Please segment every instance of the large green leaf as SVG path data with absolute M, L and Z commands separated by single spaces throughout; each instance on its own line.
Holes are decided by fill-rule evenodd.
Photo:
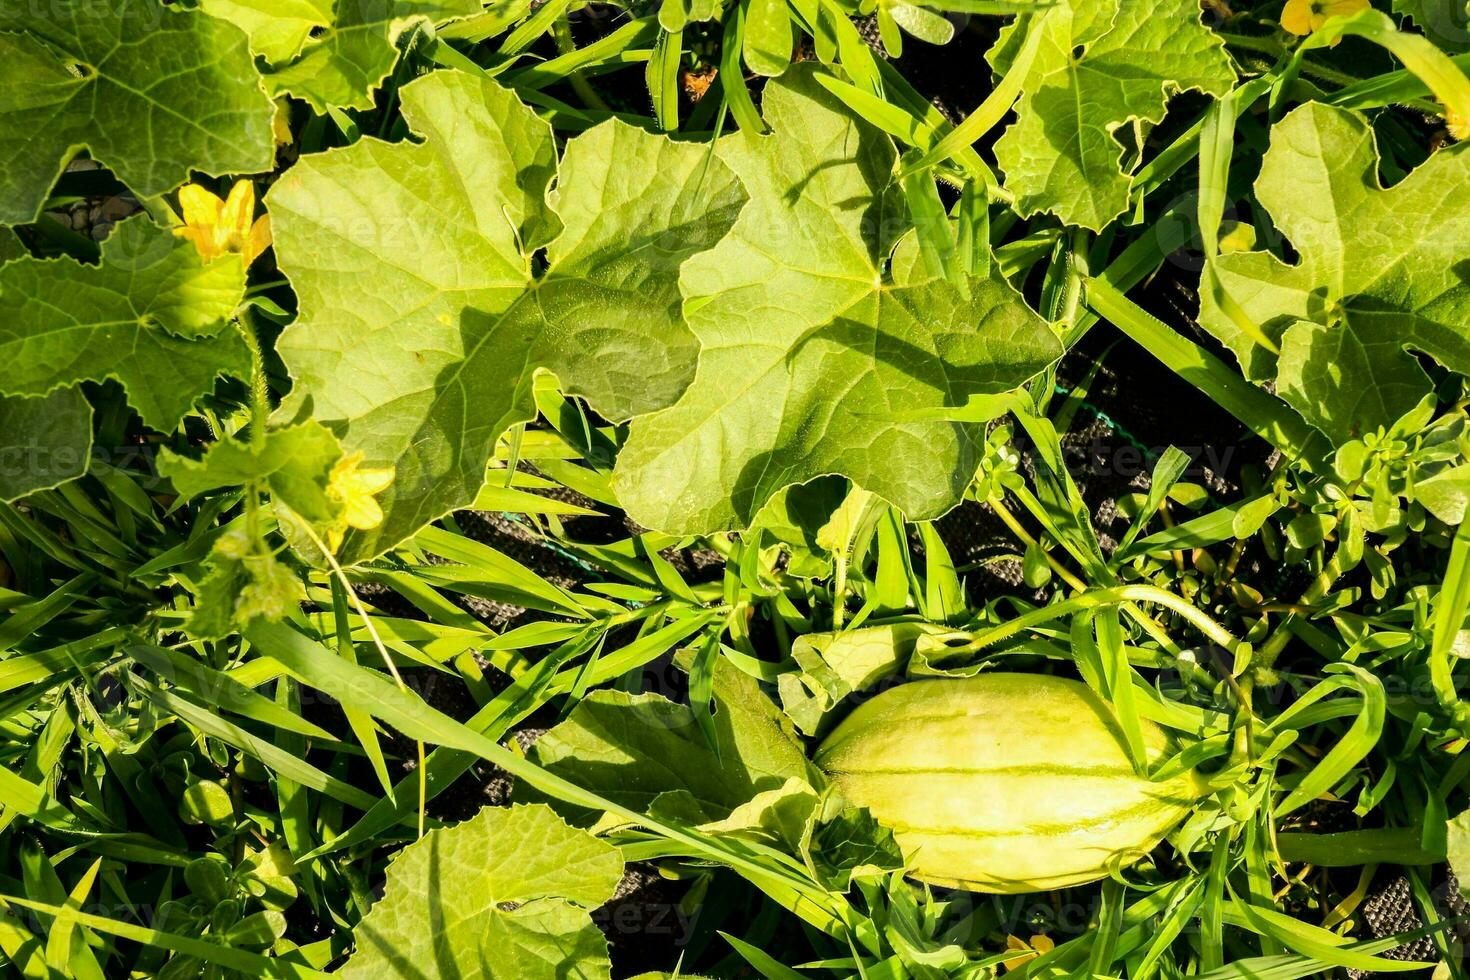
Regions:
M 1410 349 L 1426 353 L 1453 370 L 1470 373 L 1470 289 L 1465 282 L 1470 263 L 1470 153 L 1463 145 L 1442 150 L 1392 188 L 1382 189 L 1377 176 L 1378 156 L 1371 127 L 1360 115 L 1311 102 L 1293 111 L 1273 128 L 1255 194 L 1301 259 L 1293 266 L 1264 251 L 1221 255 L 1213 264 L 1221 286 L 1243 313 L 1280 347 L 1279 359 L 1251 339 L 1208 290 L 1203 297 L 1201 323 L 1235 352 L 1249 378 L 1275 381 L 1279 393 L 1311 421 L 1339 442 L 1394 421 L 1414 406 L 1431 387 Z
M 64 165 L 83 147 L 113 170 L 136 194 L 152 196 L 168 192 L 195 170 L 213 174 L 262 171 L 271 168 L 273 106 L 256 72 L 245 35 L 235 26 L 197 12 L 164 7 L 153 0 L 79 0 L 75 2 L 0 4 L 0 124 L 0 223 L 16 224 L 34 221 Z
M 556 980 L 609 977 L 606 941 L 587 913 L 611 898 L 622 876 L 623 862 L 615 847 L 566 824 L 548 808 L 538 805 L 483 809 L 475 818 L 450 828 L 432 831 L 397 855 L 389 867 L 383 895 L 353 932 L 357 950 L 339 974 L 345 978 L 447 980 L 473 977 L 488 980 Z
M 39 490 L 53 487 L 84 474 L 87 470 L 92 440 L 92 408 L 78 388 L 72 387 L 57 390 L 41 397 L 0 396 L 0 502 L 9 502 Z
M 307 100 L 320 113 L 331 107 L 371 109 L 373 93 L 393 69 L 399 59 L 398 41 L 405 32 L 416 25 L 442 23 L 482 11 L 480 0 L 335 0 L 246 0 L 203 0 L 202 7 L 216 16 L 233 21 L 249 33 L 251 48 L 276 67 L 265 79 L 273 91 Z
M 45 260 L 27 258 L 0 265 L 0 301 L 7 313 L 0 321 L 0 394 L 37 396 L 84 381 L 119 380 L 145 423 L 163 432 L 171 431 L 220 374 L 248 374 L 249 354 L 229 319 L 243 298 L 245 278 L 239 255 L 226 255 L 206 265 L 192 245 L 138 217 L 122 223 L 102 245 L 100 266 L 90 266 L 69 259 Z
M 211 15 L 234 23 L 247 33 L 252 50 L 272 64 L 284 64 L 299 56 L 314 32 L 325 31 L 333 22 L 334 0 L 200 0 L 200 7 Z
M 791 646 L 791 656 L 797 669 L 779 675 L 776 682 L 783 709 L 804 734 L 816 735 L 828 713 L 846 698 L 904 670 L 920 637 L 949 634 L 944 626 L 919 622 L 904 622 L 832 633 L 813 633 L 798 638 Z
M 690 325 L 703 344 L 695 380 L 676 406 L 636 422 L 618 461 L 615 482 L 622 505 L 641 524 L 675 533 L 745 527 L 780 489 L 828 474 L 842 474 L 918 519 L 936 517 L 956 504 L 978 461 L 969 427 L 924 417 L 926 412 L 963 404 L 972 395 L 1005 391 L 1025 381 L 1060 354 L 1060 345 L 1046 324 L 997 273 L 965 282 L 963 290 L 945 280 L 913 282 L 887 274 L 893 244 L 912 230 L 894 174 L 895 151 L 888 137 L 855 117 L 815 81 L 810 66 L 799 66 L 765 88 L 764 115 L 775 134 L 738 133 L 719 143 L 719 154 L 741 177 L 752 197 L 727 239 L 685 264 L 680 281 Z
M 28 253 L 22 241 L 10 228 L 0 228 L 0 264 L 19 258 L 25 257 Z
M 1236 78 L 1221 40 L 1201 24 L 1199 0 L 1165 0 L 1161 3 L 1124 3 L 1119 0 L 1064 0 L 1033 19 L 1025 30 L 1013 30 L 1003 36 L 989 58 L 998 71 L 1006 71 L 1028 32 L 1041 32 L 1016 110 L 1017 120 L 996 144 L 996 155 L 1021 213 L 1051 212 L 1067 223 L 1098 230 L 1127 209 L 1130 180 L 1124 162 L 1124 146 L 1137 147 L 1143 126 L 1161 121 L 1172 93 L 1193 88 L 1219 96 L 1230 89 Z
M 806 758 L 787 721 L 753 681 L 722 658 L 715 665 L 713 719 L 717 751 L 711 749 L 692 708 L 652 693 L 633 695 L 618 691 L 595 691 L 578 703 L 567 719 L 539 738 L 531 756 L 543 767 L 613 801 L 637 810 L 646 810 L 661 795 L 677 793 L 696 806 L 702 816 L 724 817 L 762 792 L 778 790 L 789 780 L 806 778 Z
M 86 473 L 92 442 L 92 408 L 78 388 L 72 387 L 54 391 L 42 397 L 0 396 L 0 502 L 10 502 L 42 489 L 48 489 Z M 27 256 L 23 242 L 9 229 L 0 227 L 0 264 Z
M 1460 894 L 1470 898 L 1470 810 L 1466 810 L 1449 821 L 1447 831 L 1447 847 L 1449 863 L 1458 880 Z
M 1462 52 L 1470 49 L 1470 5 L 1464 0 L 1393 0 L 1392 7 L 1395 12 L 1406 14 L 1420 31 L 1438 47 L 1445 51 Z
M 607 418 L 623 419 L 672 404 L 691 377 L 698 346 L 681 317 L 677 278 L 680 262 L 725 234 L 745 198 L 732 174 L 698 145 L 677 143 L 613 121 L 569 141 L 550 203 L 545 192 L 557 166 L 551 130 L 509 92 L 489 80 L 447 70 L 423 77 L 402 89 L 403 112 L 424 143 L 392 145 L 369 139 L 339 151 L 302 159 L 269 194 L 279 260 L 301 298 L 301 315 L 278 346 L 297 383 L 297 402 L 339 433 L 347 450 L 362 450 L 368 466 L 396 466 L 397 481 L 381 498 L 387 516 L 381 528 L 349 540 L 346 553 L 353 561 L 379 553 L 446 513 L 473 501 L 496 439 L 510 424 L 533 417 L 532 382 L 536 371 L 548 369 Z M 549 241 L 547 272 L 532 272 L 532 252 Z

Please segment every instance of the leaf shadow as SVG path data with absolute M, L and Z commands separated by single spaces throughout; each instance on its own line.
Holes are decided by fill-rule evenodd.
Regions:
M 461 974 L 448 943 L 442 940 L 446 936 L 447 917 L 438 886 L 442 878 L 441 834 L 433 834 L 430 839 L 427 893 L 425 897 L 428 908 L 427 920 L 435 964 L 440 977 L 450 980 L 460 980 Z

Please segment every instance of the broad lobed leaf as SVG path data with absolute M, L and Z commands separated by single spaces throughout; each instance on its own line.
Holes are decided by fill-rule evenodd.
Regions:
M 1023 95 L 1016 107 L 1017 120 L 996 144 L 996 154 L 1020 213 L 1050 212 L 1068 224 L 1098 230 L 1128 209 L 1131 172 L 1143 127 L 1161 121 L 1171 95 L 1191 88 L 1219 96 L 1230 90 L 1236 77 L 1221 40 L 1201 24 L 1199 0 L 1165 0 L 1159 4 L 1125 3 L 1120 0 L 1063 0 L 1032 18 L 1028 26 L 1008 29 L 989 57 L 997 72 L 1009 70 L 1029 32 L 1041 32 L 1036 53 L 1023 82 Z M 1134 148 L 1125 165 L 1125 146 Z
M 1009 391 L 1061 355 L 1057 337 L 997 272 L 956 285 L 944 280 L 914 281 L 888 265 L 895 244 L 912 230 L 894 174 L 895 149 L 886 135 L 857 119 L 801 65 L 765 89 L 764 113 L 773 135 L 737 134 L 721 142 L 718 156 L 739 174 L 752 197 L 729 236 L 716 247 L 688 261 L 679 280 L 686 311 L 702 350 L 691 386 L 671 409 L 635 421 L 614 476 L 620 501 L 636 521 L 674 534 L 748 527 L 765 503 L 785 487 L 840 473 L 918 519 L 936 517 L 957 504 L 978 459 L 969 428 L 949 421 L 904 421 L 922 410 L 961 406 L 973 395 Z
M 1470 51 L 1470 5 L 1460 0 L 1392 0 L 1392 9 L 1409 17 L 1422 33 L 1441 49 L 1453 52 Z
M 1222 254 L 1214 263 L 1222 287 L 1280 348 L 1279 359 L 1243 333 L 1207 291 L 1202 299 L 1201 323 L 1236 353 L 1248 378 L 1275 381 L 1279 393 L 1309 420 L 1339 443 L 1392 423 L 1410 410 L 1430 389 L 1430 383 L 1411 351 L 1421 351 L 1455 371 L 1470 372 L 1470 154 L 1463 145 L 1443 149 L 1393 187 L 1384 189 L 1378 178 L 1378 154 L 1371 129 L 1359 114 L 1311 102 L 1293 111 L 1274 127 L 1256 186 L 1257 197 L 1300 258 L 1291 265 L 1267 251 Z
M 353 560 L 382 552 L 438 517 L 473 500 L 497 438 L 512 424 L 533 418 L 532 381 L 537 371 L 550 371 L 607 418 L 623 419 L 673 403 L 692 375 L 697 347 L 680 314 L 677 281 L 680 262 L 724 235 L 744 198 L 732 173 L 700 147 L 650 135 L 619 122 L 608 122 L 568 142 L 555 193 L 546 195 L 558 167 L 550 129 L 512 94 L 489 80 L 446 70 L 423 77 L 402 89 L 404 114 L 424 143 L 392 145 L 369 139 L 342 150 L 304 159 L 269 194 L 280 262 L 301 297 L 301 316 L 278 346 L 297 383 L 294 404 L 336 430 L 348 450 L 362 450 L 369 466 L 396 466 L 398 480 L 381 499 L 387 516 L 381 528 L 348 544 Z M 533 272 L 533 253 L 548 242 L 546 272 Z
M 42 397 L 0 396 L 0 502 L 11 502 L 36 491 L 53 487 L 85 474 L 92 446 L 92 408 L 78 387 L 56 389 Z M 28 253 L 20 239 L 9 229 L 0 228 L 0 264 L 25 257 Z
M 82 148 L 110 168 L 136 193 L 144 198 L 164 194 L 185 180 L 191 170 L 219 174 L 268 170 L 274 158 L 271 125 L 274 109 L 255 69 L 245 36 L 237 27 L 195 11 L 163 6 L 155 0 L 92 0 L 74 3 L 7 3 L 0 7 L 0 117 L 0 225 L 33 222 L 66 163 Z
M 643 811 L 662 795 L 678 793 L 699 812 L 697 820 L 725 817 L 763 792 L 779 790 L 790 780 L 806 777 L 806 757 L 787 720 L 753 680 L 722 659 L 716 663 L 713 684 L 715 747 L 710 747 L 691 708 L 654 693 L 632 695 L 617 691 L 595 691 L 578 703 L 566 720 L 538 739 L 530 754 L 538 764 L 618 803 Z
M 616 848 L 566 824 L 544 805 L 487 808 L 463 824 L 432 831 L 400 852 L 389 866 L 384 894 L 352 934 L 358 949 L 339 974 L 346 978 L 440 980 L 477 976 L 486 980 L 559 980 L 566 977 L 609 977 L 606 941 L 586 912 L 611 898 L 622 876 L 623 862 Z
M 477 0 L 335 0 L 203 0 L 202 8 L 215 16 L 234 22 L 249 34 L 251 48 L 275 68 L 264 77 L 273 94 L 291 95 L 306 101 L 319 113 L 332 108 L 371 109 L 374 93 L 399 63 L 399 40 L 414 27 L 447 22 L 481 12 L 483 5 Z
M 84 474 L 87 470 L 92 441 L 92 408 L 78 387 L 67 387 L 39 397 L 0 396 L 0 502 L 10 502 L 40 490 L 52 488 Z
M 145 423 L 162 432 L 172 431 L 200 397 L 209 392 L 219 374 L 248 374 L 247 347 L 229 321 L 244 296 L 245 278 L 239 256 L 230 254 L 205 264 L 192 244 L 174 237 L 141 217 L 122 222 L 102 246 L 101 265 L 85 265 L 70 259 L 46 260 L 27 258 L 0 265 L 0 297 L 7 314 L 0 322 L 0 359 L 8 366 L 0 376 L 0 394 L 38 396 L 85 381 L 119 380 Z
M 288 62 L 299 56 L 313 33 L 324 30 L 333 23 L 335 0 L 201 0 L 200 8 L 211 15 L 233 23 L 246 32 L 251 50 L 272 65 Z

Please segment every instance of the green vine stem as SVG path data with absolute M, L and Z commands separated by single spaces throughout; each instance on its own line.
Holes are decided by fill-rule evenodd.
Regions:
M 1028 629 L 1077 613 L 1132 602 L 1154 603 L 1170 610 L 1192 625 L 1207 638 L 1239 656 L 1250 651 L 1249 644 L 1239 640 L 1204 612 L 1182 598 L 1155 586 L 1140 584 L 1132 584 L 1093 590 L 1028 612 L 1006 622 L 977 633 L 969 643 L 950 648 L 951 653 L 981 652 L 986 648 Z

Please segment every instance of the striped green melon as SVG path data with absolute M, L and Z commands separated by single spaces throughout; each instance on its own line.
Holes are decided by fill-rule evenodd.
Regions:
M 987 892 L 1029 892 L 1077 885 L 1106 876 L 1110 865 L 1127 866 L 1149 851 L 1187 814 L 1204 789 L 1194 772 L 1166 782 L 1152 782 L 1135 774 L 1109 708 L 1082 682 L 1043 675 L 987 672 L 971 679 L 917 681 L 892 688 L 856 708 L 821 745 L 815 759 L 847 801 L 870 809 L 876 820 L 893 830 L 913 876 L 935 884 Z M 1168 739 L 1161 729 L 1145 721 L 1145 739 L 1151 763 L 1168 754 Z

